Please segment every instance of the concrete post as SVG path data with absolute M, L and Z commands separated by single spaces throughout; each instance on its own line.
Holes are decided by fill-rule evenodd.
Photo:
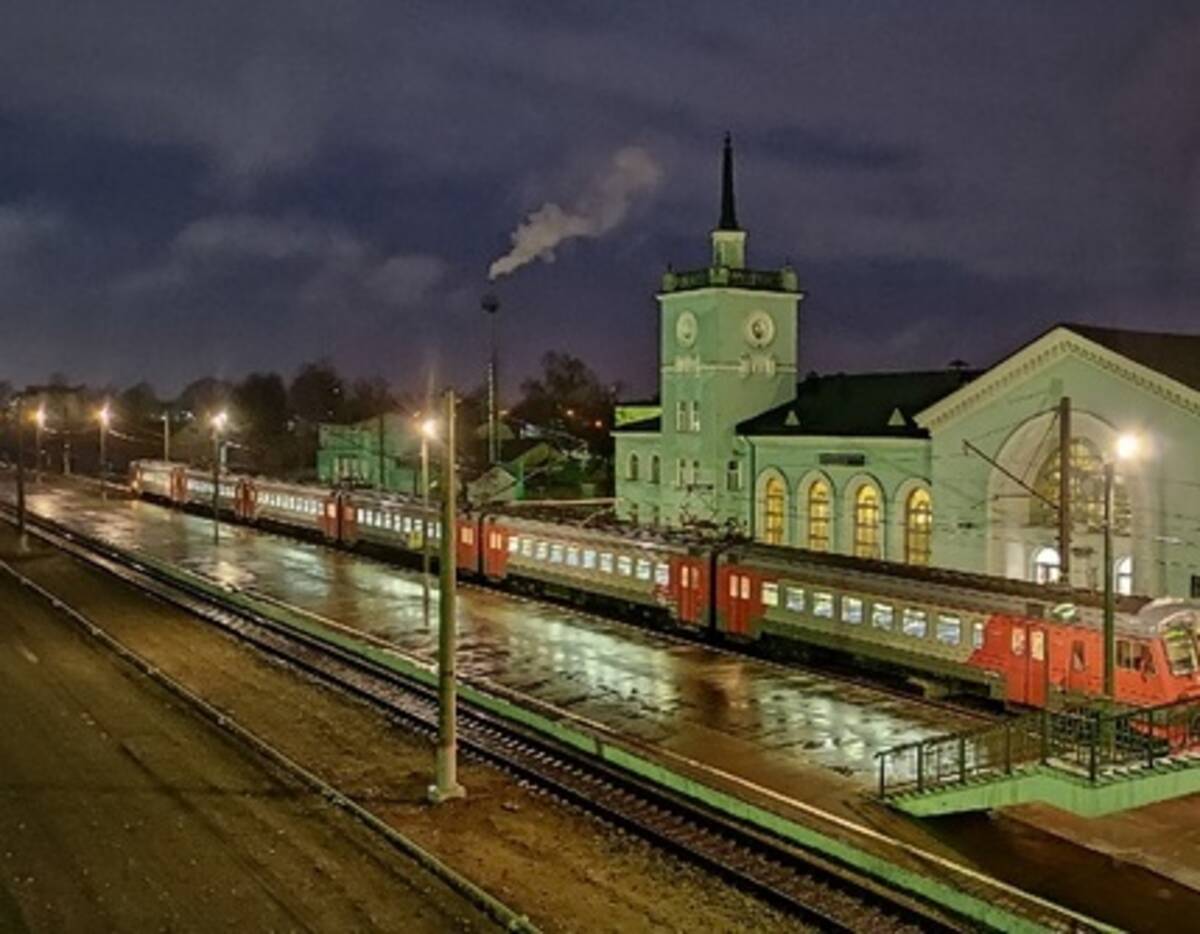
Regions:
M 448 390 L 445 397 L 442 509 L 442 525 L 440 545 L 440 569 L 438 656 L 439 733 L 437 746 L 435 784 L 429 788 L 429 798 L 434 804 L 465 796 L 465 790 L 457 781 L 456 688 L 456 552 L 457 540 L 456 503 L 457 481 L 456 475 L 455 396 L 453 390 Z
M 1115 604 L 1113 570 L 1112 537 L 1112 530 L 1114 506 L 1114 465 L 1107 461 L 1104 466 L 1103 577 L 1104 608 L 1103 613 L 1104 666 L 1104 694 L 1110 702 L 1116 699 L 1115 682 L 1116 647 L 1115 626 Z

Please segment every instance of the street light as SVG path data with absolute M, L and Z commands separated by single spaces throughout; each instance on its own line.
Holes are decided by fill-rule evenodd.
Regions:
M 106 401 L 96 414 L 99 424 L 99 475 L 103 499 L 107 499 L 107 489 L 105 481 L 107 453 L 107 436 L 112 420 L 112 415 L 110 404 Z
M 1104 664 L 1104 694 L 1109 701 L 1115 701 L 1116 696 L 1115 681 L 1116 657 L 1114 567 L 1112 537 L 1112 528 L 1115 517 L 1115 462 L 1110 457 L 1104 464 L 1103 563 L 1104 610 L 1103 615 Z M 1125 433 L 1118 436 L 1112 452 L 1117 460 L 1128 462 L 1139 456 L 1142 449 L 1141 439 L 1133 434 Z
M 164 462 L 170 462 L 170 410 L 165 410 L 162 415 L 163 429 L 163 458 Z
M 430 522 L 429 518 L 430 506 L 429 443 L 437 437 L 437 422 L 432 418 L 427 418 L 420 423 L 421 446 L 420 453 L 422 481 L 422 572 L 423 622 L 426 632 L 430 625 L 430 559 L 429 538 Z
M 44 404 L 40 404 L 34 414 L 35 429 L 35 481 L 40 483 L 41 479 L 42 451 L 43 443 L 43 434 L 46 422 L 46 413 Z
M 210 420 L 212 430 L 213 456 L 212 484 L 213 488 L 212 498 L 213 516 L 213 537 L 214 545 L 219 544 L 219 511 L 221 434 L 226 427 L 228 419 L 228 413 L 222 410 L 214 414 Z

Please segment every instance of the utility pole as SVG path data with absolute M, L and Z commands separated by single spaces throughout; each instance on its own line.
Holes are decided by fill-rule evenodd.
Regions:
M 42 461 L 43 435 L 46 419 L 46 414 L 44 404 L 39 404 L 38 408 L 35 412 L 35 482 L 41 484 Z
M 26 512 L 24 472 L 24 429 L 24 415 L 23 394 L 17 394 L 16 401 L 17 462 L 17 498 L 18 528 L 20 535 L 24 537 L 26 522 Z
M 100 425 L 99 432 L 99 475 L 102 494 L 102 499 L 107 499 L 107 489 L 105 480 L 107 455 L 107 435 L 111 417 L 111 411 L 107 401 L 99 412 L 98 416 Z
M 170 413 L 168 409 L 162 414 L 163 428 L 163 459 L 166 463 L 170 461 Z
M 1112 526 L 1114 518 L 1114 468 L 1114 464 L 1110 459 L 1104 463 L 1103 583 L 1104 694 L 1108 700 L 1114 701 L 1116 697 L 1115 682 L 1116 649 L 1114 577 L 1112 535 Z
M 456 549 L 457 543 L 455 437 L 455 393 L 449 389 L 445 396 L 445 410 L 442 505 L 442 533 L 440 537 L 440 579 L 438 657 L 439 732 L 437 744 L 435 784 L 429 788 L 430 801 L 437 803 L 465 796 L 465 790 L 457 781 L 456 690 Z
M 220 533 L 219 516 L 220 475 L 221 432 L 227 422 L 227 414 L 223 411 L 214 415 L 211 420 L 213 449 L 212 486 L 213 533 L 213 544 L 218 546 Z
M 496 294 L 489 293 L 482 298 L 481 307 L 489 319 L 490 339 L 490 348 L 487 375 L 488 409 L 488 458 L 489 466 L 494 465 L 499 461 L 499 428 L 497 410 L 498 398 L 497 369 L 496 317 L 500 304 Z
M 385 415 L 382 411 L 378 417 L 378 487 L 381 492 L 385 489 Z
M 421 447 L 420 454 L 421 466 L 422 512 L 421 528 L 422 540 L 422 588 L 423 624 L 426 631 L 430 629 L 430 546 L 429 541 L 431 525 L 430 518 L 430 488 L 429 445 L 436 432 L 436 423 L 432 418 L 428 418 L 421 425 Z
M 1071 503 L 1071 405 L 1069 397 L 1060 397 L 1059 408 L 1059 479 L 1058 528 L 1060 571 L 1060 580 L 1069 586 L 1071 581 L 1071 544 L 1072 526 Z

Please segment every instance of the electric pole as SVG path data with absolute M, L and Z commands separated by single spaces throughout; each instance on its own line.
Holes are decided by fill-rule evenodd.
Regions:
M 442 488 L 442 526 L 440 540 L 440 575 L 438 663 L 439 731 L 437 744 L 435 783 L 429 790 L 430 801 L 437 803 L 465 796 L 465 790 L 457 781 L 456 690 L 456 596 L 457 496 L 455 418 L 455 393 L 449 389 L 445 396 Z

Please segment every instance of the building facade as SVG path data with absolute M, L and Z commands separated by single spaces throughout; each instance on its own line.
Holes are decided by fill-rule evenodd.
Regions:
M 711 235 L 712 265 L 698 271 L 665 273 L 660 294 L 660 408 L 614 427 L 617 506 L 623 517 L 636 523 L 740 532 L 765 542 L 1043 581 L 1057 580 L 1065 572 L 1074 585 L 1097 588 L 1103 584 L 1104 464 L 1113 463 L 1113 570 L 1118 590 L 1158 595 L 1200 596 L 1200 336 L 1117 330 L 1084 325 L 1058 325 L 987 369 L 815 376 L 796 382 L 798 314 L 803 293 L 791 268 L 757 272 L 746 267 L 746 234 L 737 224 L 734 205 L 732 151 L 727 138 L 723 159 L 720 223 Z M 1060 477 L 1066 472 L 1068 538 L 1060 536 Z

